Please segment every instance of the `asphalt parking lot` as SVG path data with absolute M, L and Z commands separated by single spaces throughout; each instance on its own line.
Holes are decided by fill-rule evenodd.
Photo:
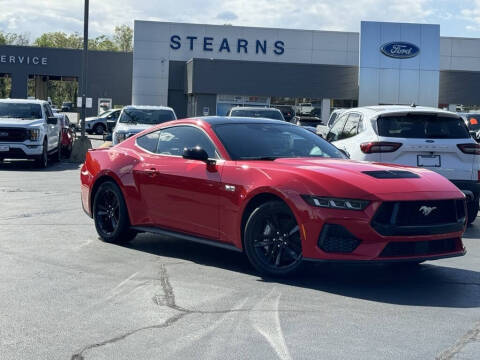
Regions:
M 98 238 L 92 221 L 81 210 L 79 186 L 79 164 L 55 163 L 46 170 L 39 170 L 24 162 L 0 164 L 0 195 L 2 210 L 0 214 L 0 359 L 9 359 L 305 359 L 480 359 L 480 219 L 467 229 L 464 240 L 469 253 L 463 257 L 429 262 L 413 270 L 385 266 L 321 265 L 309 266 L 295 278 L 279 281 L 263 279 L 255 274 L 242 254 L 155 235 L 142 234 L 126 247 L 103 243 Z M 102 143 L 98 136 L 93 145 L 98 146 Z

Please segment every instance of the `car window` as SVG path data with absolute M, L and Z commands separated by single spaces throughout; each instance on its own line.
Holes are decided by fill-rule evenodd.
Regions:
M 344 158 L 340 151 L 330 144 L 315 134 L 300 127 L 286 123 L 273 123 L 242 123 L 220 124 L 214 126 L 214 130 L 233 160 L 256 160 L 282 158 L 309 157 L 325 157 Z
M 138 146 L 150 152 L 155 153 L 157 149 L 158 142 L 160 133 L 160 131 L 157 131 L 150 133 L 137 138 L 136 140 L 137 146 Z
M 44 106 L 44 110 L 47 117 L 52 117 L 54 116 L 49 105 L 45 104 Z
M 475 131 L 480 130 L 480 114 L 467 114 L 466 117 L 468 121 L 468 128 L 473 131 Z
M 343 131 L 348 115 L 349 114 L 344 114 L 346 115 L 343 115 L 334 123 L 327 136 L 327 140 L 330 141 L 335 141 L 340 140 L 345 137 L 343 135 Z
M 5 102 L 0 102 L 0 118 L 13 118 L 29 120 L 34 119 L 40 119 L 44 116 L 42 116 L 41 106 L 38 104 L 21 103 Z
M 406 115 L 384 116 L 377 119 L 378 133 L 381 136 L 389 137 L 412 138 L 435 138 L 440 139 L 469 138 L 470 136 L 468 129 L 464 122 L 461 118 L 457 117 L 440 116 L 436 114 L 408 114 Z
M 172 110 L 164 109 L 149 109 L 129 108 L 125 108 L 122 113 L 119 120 L 120 123 L 131 123 L 135 124 L 139 123 L 144 124 L 158 124 L 176 119 L 174 112 Z
M 357 135 L 358 131 L 358 128 L 361 116 L 357 113 L 352 113 L 348 116 L 343 132 L 343 138 L 348 138 Z
M 207 135 L 201 130 L 192 126 L 176 126 L 161 130 L 159 138 L 158 147 L 156 152 L 160 154 L 167 155 L 182 156 L 185 148 L 190 148 L 198 146 L 205 150 L 210 158 L 214 159 L 219 157 L 213 144 Z
M 243 117 L 267 118 L 271 119 L 280 120 L 284 120 L 282 113 L 278 110 L 272 110 L 259 108 L 258 110 L 256 109 L 236 109 L 232 110 L 231 109 L 230 116 Z

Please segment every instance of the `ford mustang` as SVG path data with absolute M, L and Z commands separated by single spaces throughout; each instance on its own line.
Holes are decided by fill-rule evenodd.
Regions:
M 297 270 L 303 261 L 407 262 L 418 263 L 428 260 L 465 255 L 465 249 L 461 238 L 466 226 L 465 195 L 444 177 L 426 169 L 348 160 L 337 148 L 310 132 L 292 124 L 266 119 L 207 117 L 172 121 L 150 128 L 113 147 L 90 150 L 81 169 L 82 204 L 86 213 L 93 218 L 98 235 L 106 242 L 123 242 L 131 240 L 140 232 L 156 233 L 245 252 L 252 265 L 262 274 L 281 276 Z

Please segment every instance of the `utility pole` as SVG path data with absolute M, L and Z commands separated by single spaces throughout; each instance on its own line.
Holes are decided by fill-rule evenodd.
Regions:
M 84 15 L 84 29 L 83 44 L 82 79 L 82 96 L 81 119 L 81 138 L 85 137 L 85 130 L 86 108 L 86 103 L 87 81 L 88 57 L 88 29 L 89 7 L 89 0 L 85 0 Z
M 74 141 L 70 161 L 84 163 L 88 149 L 93 148 L 90 139 L 85 134 L 86 105 L 87 83 L 88 55 L 88 27 L 89 5 L 89 0 L 85 0 L 84 17 L 84 26 L 83 49 L 82 75 L 81 84 L 81 94 L 82 98 L 81 115 L 80 124 L 81 122 L 81 136 Z

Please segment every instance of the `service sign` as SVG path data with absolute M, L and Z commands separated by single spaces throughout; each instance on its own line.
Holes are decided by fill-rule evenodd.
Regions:
M 384 44 L 380 47 L 380 51 L 385 55 L 389 57 L 400 59 L 412 58 L 418 55 L 420 51 L 419 47 L 411 43 L 405 42 L 391 42 Z

